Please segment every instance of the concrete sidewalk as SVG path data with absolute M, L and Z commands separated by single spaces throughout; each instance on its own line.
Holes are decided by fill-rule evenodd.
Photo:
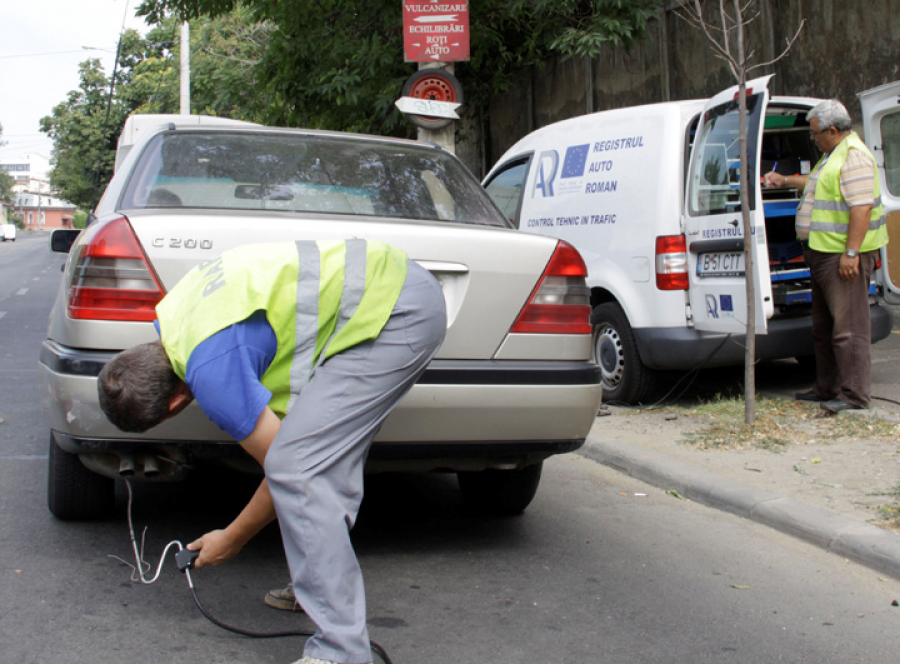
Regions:
M 665 491 L 674 490 L 688 499 L 756 521 L 850 559 L 900 580 L 900 536 L 872 525 L 829 512 L 793 499 L 783 497 L 764 489 L 737 482 L 690 463 L 614 438 L 601 439 L 602 427 L 587 440 L 578 453 Z

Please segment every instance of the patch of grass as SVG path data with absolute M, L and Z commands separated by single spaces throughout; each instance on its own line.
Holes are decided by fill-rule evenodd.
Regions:
M 889 498 L 891 502 L 878 505 L 876 509 L 880 516 L 880 520 L 874 523 L 878 526 L 896 533 L 900 533 L 900 483 L 892 491 L 884 493 L 874 493 L 868 495 L 877 496 L 885 496 Z
M 837 441 L 846 439 L 867 440 L 895 439 L 900 437 L 900 425 L 876 419 L 864 414 L 852 414 L 845 411 L 836 416 L 828 416 L 815 404 L 808 404 L 785 399 L 757 398 L 755 423 L 751 425 L 744 424 L 744 401 L 742 396 L 734 397 L 718 396 L 700 405 L 683 409 L 683 416 L 697 422 L 699 427 L 684 434 L 684 442 L 699 449 L 747 449 L 758 448 L 782 451 L 786 446 Z

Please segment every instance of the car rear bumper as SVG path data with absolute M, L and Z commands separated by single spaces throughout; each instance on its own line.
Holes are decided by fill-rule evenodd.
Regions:
M 575 361 L 471 361 L 435 360 L 383 425 L 369 456 L 369 471 L 412 470 L 476 470 L 493 467 L 518 467 L 580 448 L 593 424 L 602 394 L 600 370 L 594 363 Z M 237 466 L 250 458 L 195 407 L 143 435 L 126 435 L 114 428 L 101 413 L 97 400 L 96 376 L 114 352 L 77 350 L 46 340 L 42 347 L 40 362 L 51 428 L 61 449 L 80 455 L 134 454 L 157 450 L 187 464 L 218 460 Z

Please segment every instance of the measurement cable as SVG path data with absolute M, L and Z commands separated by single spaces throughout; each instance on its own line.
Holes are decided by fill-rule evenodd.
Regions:
M 312 637 L 314 632 L 304 631 L 255 632 L 227 624 L 213 616 L 200 601 L 195 588 L 191 573 L 194 563 L 200 552 L 187 549 L 179 540 L 170 541 L 164 549 L 154 575 L 148 579 L 146 575 L 152 567 L 144 558 L 144 550 L 147 527 L 143 529 L 140 546 L 138 544 L 132 518 L 133 493 L 130 480 L 124 479 L 128 492 L 127 517 L 130 540 L 135 561 L 134 564 L 116 555 L 109 555 L 132 569 L 131 580 L 148 586 L 158 580 L 165 559 L 171 549 L 176 549 L 175 560 L 178 569 L 184 573 L 193 601 L 203 616 L 220 628 L 247 637 L 256 638 Z M 370 640 L 370 649 L 386 664 L 393 663 L 382 646 Z

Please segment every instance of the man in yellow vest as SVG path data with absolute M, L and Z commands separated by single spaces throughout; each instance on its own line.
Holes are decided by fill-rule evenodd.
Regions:
M 118 353 L 102 370 L 99 381 L 100 404 L 110 421 L 125 431 L 142 432 L 176 415 L 194 400 L 212 421 L 231 436 L 265 469 L 265 478 L 245 509 L 226 528 L 209 532 L 187 546 L 200 552 L 195 566 L 216 565 L 231 559 L 251 538 L 278 516 L 295 597 L 318 627 L 297 664 L 363 664 L 371 662 L 362 575 L 349 536 L 363 496 L 363 468 L 368 450 L 383 421 L 424 371 L 445 337 L 446 311 L 440 285 L 431 274 L 394 247 L 376 241 L 350 240 L 250 245 L 230 250 L 193 268 L 157 305 L 159 340 Z
M 844 106 L 836 100 L 825 100 L 807 113 L 814 143 L 824 154 L 809 175 L 785 176 L 771 171 L 763 177 L 767 186 L 790 186 L 803 191 L 796 216 L 797 235 L 803 245 L 811 276 L 813 333 L 817 372 L 816 383 L 812 390 L 794 395 L 797 400 L 822 402 L 820 407 L 832 414 L 847 409 L 863 409 L 869 407 L 871 384 L 870 370 L 871 330 L 869 299 L 869 286 L 880 248 L 888 241 L 878 175 L 874 157 L 856 133 L 851 130 L 851 119 Z

